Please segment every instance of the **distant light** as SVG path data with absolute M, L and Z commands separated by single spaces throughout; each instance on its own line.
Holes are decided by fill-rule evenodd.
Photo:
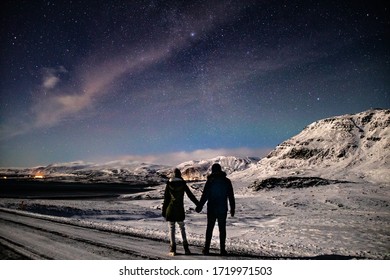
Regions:
M 34 175 L 34 179 L 44 179 L 44 175 L 42 173 L 38 172 L 38 173 Z
M 5 176 L 3 176 L 3 179 L 7 179 L 7 177 Z

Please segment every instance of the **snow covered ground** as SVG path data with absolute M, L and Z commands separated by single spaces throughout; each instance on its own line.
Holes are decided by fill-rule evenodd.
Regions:
M 266 257 L 291 258 L 326 256 L 339 258 L 350 257 L 376 259 L 390 259 L 390 191 L 388 185 L 360 183 L 344 183 L 296 189 L 274 188 L 276 189 L 255 191 L 248 189 L 246 184 L 232 181 L 235 188 L 237 208 L 235 217 L 228 217 L 228 234 L 227 247 L 230 252 L 255 254 Z M 165 185 L 160 185 L 147 192 L 121 196 L 115 199 L 81 200 L 15 199 L 1 198 L 0 207 L 15 209 L 59 217 L 98 228 L 107 228 L 115 231 L 134 234 L 168 241 L 167 225 L 161 216 L 162 195 Z M 196 214 L 193 203 L 187 199 L 186 204 L 187 214 L 186 219 L 188 236 L 190 243 L 202 246 L 206 227 L 206 216 L 204 212 Z M 212 247 L 218 248 L 218 229 L 215 228 Z M 201 182 L 192 186 L 195 194 L 200 197 L 201 188 L 196 189 Z M 180 235 L 178 231 L 176 236 L 180 241 Z

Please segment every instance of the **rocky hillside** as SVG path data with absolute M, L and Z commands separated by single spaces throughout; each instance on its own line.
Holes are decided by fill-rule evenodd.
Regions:
M 356 114 L 339 116 L 321 120 L 308 125 L 302 132 L 279 145 L 265 158 L 259 161 L 257 165 L 235 175 L 236 178 L 256 179 L 270 177 L 305 176 L 315 176 L 332 179 L 338 179 L 354 181 L 359 180 L 386 183 L 390 183 L 390 110 L 373 109 Z

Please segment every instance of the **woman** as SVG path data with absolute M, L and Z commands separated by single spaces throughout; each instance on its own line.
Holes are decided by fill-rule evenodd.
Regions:
M 181 232 L 185 254 L 187 255 L 191 254 L 186 236 L 184 220 L 185 219 L 184 202 L 184 194 L 185 192 L 192 202 L 196 205 L 198 205 L 198 201 L 192 193 L 181 176 L 180 170 L 176 168 L 174 171 L 174 177 L 169 180 L 166 187 L 164 195 L 164 201 L 163 205 L 162 212 L 163 217 L 167 220 L 169 224 L 170 244 L 170 250 L 169 254 L 173 256 L 176 254 L 175 229 L 175 224 L 178 223 Z

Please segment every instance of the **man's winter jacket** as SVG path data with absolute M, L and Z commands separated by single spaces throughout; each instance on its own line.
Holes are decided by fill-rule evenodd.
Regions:
M 235 200 L 234 196 L 233 189 L 231 182 L 226 176 L 225 172 L 219 171 L 221 172 L 214 172 L 209 175 L 206 183 L 204 189 L 202 196 L 199 203 L 198 209 L 201 209 L 207 200 L 207 213 L 218 216 L 219 215 L 228 213 L 228 199 L 232 216 L 234 216 L 235 208 Z

